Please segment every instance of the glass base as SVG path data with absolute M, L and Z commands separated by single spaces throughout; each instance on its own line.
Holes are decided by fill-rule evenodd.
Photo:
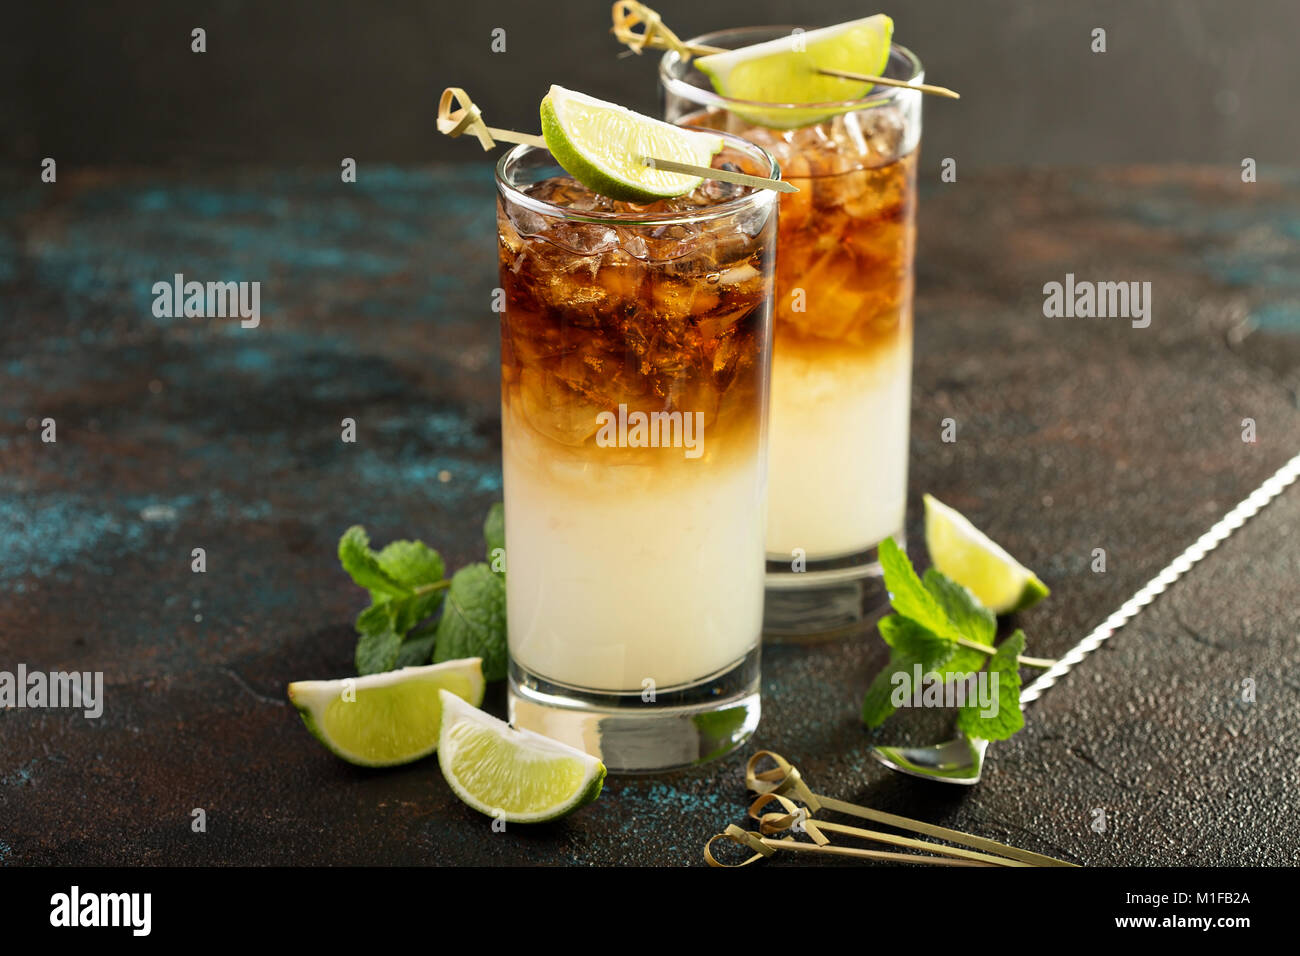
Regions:
M 654 701 L 644 700 L 642 692 L 610 693 L 565 686 L 532 674 L 515 662 L 510 661 L 508 700 L 509 719 L 514 726 L 543 734 L 599 757 L 611 773 L 645 773 L 695 766 L 728 754 L 751 736 L 758 724 L 761 712 L 759 691 L 760 649 L 758 645 L 741 660 L 709 678 L 687 686 L 656 690 Z
M 877 548 L 873 547 L 854 554 L 822 560 L 809 560 L 804 571 L 792 571 L 789 561 L 768 560 L 767 567 L 763 631 L 764 641 L 768 643 L 808 643 L 834 640 L 866 633 L 889 608 L 889 596 L 884 584 Z M 892 535 L 902 548 L 906 546 L 904 533 Z

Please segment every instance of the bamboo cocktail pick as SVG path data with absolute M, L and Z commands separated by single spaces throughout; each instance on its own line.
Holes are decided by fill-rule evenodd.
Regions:
M 952 866 L 1033 866 L 1072 867 L 1071 863 L 951 829 L 876 810 L 813 793 L 795 767 L 778 754 L 760 750 L 746 764 L 746 787 L 760 795 L 749 808 L 748 815 L 760 824 L 757 834 L 732 824 L 705 844 L 704 855 L 711 866 L 747 865 L 780 851 L 821 853 L 865 859 Z M 813 815 L 822 810 L 843 813 L 973 848 L 967 849 L 817 819 Z M 712 844 L 721 837 L 753 850 L 755 855 L 738 864 L 721 864 L 712 852 Z M 920 850 L 922 854 L 832 846 L 827 833 L 853 837 L 902 849 Z M 771 835 L 786 830 L 807 833 L 813 843 L 800 842 L 791 837 L 775 838 Z M 773 769 L 758 771 L 758 764 L 768 758 L 776 765 Z M 773 802 L 779 803 L 785 813 L 762 812 Z
M 665 25 L 657 12 L 636 0 L 617 0 L 612 7 L 613 23 L 611 31 L 617 39 L 628 47 L 630 52 L 639 54 L 646 48 L 671 49 L 688 62 L 692 57 L 731 52 L 723 48 L 700 44 L 693 44 L 683 41 Z M 861 82 L 917 90 L 923 93 L 959 100 L 960 94 L 945 87 L 853 72 L 820 68 L 815 71 L 823 75 Z M 635 30 L 638 25 L 644 27 L 640 33 Z
M 498 141 L 528 145 L 545 149 L 547 144 L 542 136 L 487 126 L 480 111 L 463 88 L 449 87 L 443 91 L 439 103 L 436 125 L 440 132 L 454 138 L 467 133 L 476 137 L 485 151 L 495 148 Z M 677 162 L 655 157 L 639 157 L 640 161 L 649 168 L 657 169 L 752 187 L 786 193 L 798 192 L 797 188 L 786 182 L 732 171 Z
M 545 140 L 539 135 L 522 133 L 487 126 L 479 109 L 463 88 L 449 87 L 443 91 L 439 103 L 436 125 L 440 132 L 453 138 L 468 132 L 478 139 L 484 151 L 488 151 L 496 146 L 498 140 L 511 143 L 529 145 L 546 149 Z M 459 108 L 453 108 L 453 102 L 459 104 Z

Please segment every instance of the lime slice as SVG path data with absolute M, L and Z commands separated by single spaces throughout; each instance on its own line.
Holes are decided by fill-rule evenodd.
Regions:
M 517 823 L 535 823 L 558 818 L 596 799 L 601 790 L 607 769 L 600 761 L 582 751 L 530 731 L 517 730 L 448 693 L 442 693 L 444 714 L 439 745 L 439 762 L 447 782 L 461 800 L 482 813 Z
M 952 579 L 970 589 L 981 602 L 997 615 L 1028 608 L 1048 595 L 1049 590 L 1036 575 L 975 527 L 963 515 L 929 495 L 924 495 L 926 544 L 935 567 Z
M 365 766 L 390 766 L 408 763 L 432 753 L 437 747 L 443 706 L 439 694 L 444 690 L 475 705 L 483 702 L 484 686 L 480 658 L 467 658 L 343 680 L 294 682 L 288 686 L 288 695 L 310 732 L 336 755 L 353 764 Z
M 553 85 L 541 105 L 541 125 L 547 148 L 566 171 L 589 189 L 617 200 L 645 203 L 689 193 L 701 183 L 700 177 L 651 168 L 644 163 L 646 157 L 709 167 L 713 156 L 724 147 L 720 136 L 681 129 L 614 104 Z
M 717 94 L 733 99 L 782 104 L 839 102 L 860 99 L 870 91 L 872 83 L 822 75 L 818 69 L 831 69 L 880 76 L 888 63 L 893 26 L 890 17 L 881 14 L 695 59 L 695 66 L 709 78 Z M 785 109 L 777 111 L 733 110 L 737 115 L 761 125 L 784 129 L 810 125 L 832 116 L 824 111 Z

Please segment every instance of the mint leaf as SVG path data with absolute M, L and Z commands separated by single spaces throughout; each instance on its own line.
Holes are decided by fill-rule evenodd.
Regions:
M 445 572 L 445 564 L 440 555 L 420 541 L 396 540 L 385 546 L 375 557 L 380 569 L 398 583 L 410 589 L 442 580 Z
M 906 554 L 891 537 L 884 540 L 878 548 L 886 586 L 891 595 L 893 609 L 903 617 L 911 620 L 940 637 L 951 639 L 952 629 L 943 607 L 923 585 Z
M 877 627 L 881 634 L 882 638 L 888 646 L 893 647 L 897 646 L 898 632 L 905 627 L 916 626 L 899 615 L 893 614 L 882 617 L 877 623 Z
M 398 540 L 388 544 L 376 556 L 377 563 L 387 575 L 403 586 L 413 591 L 427 585 L 435 584 L 443 579 L 446 565 L 440 555 L 420 541 Z M 437 589 L 427 593 L 415 595 L 399 607 L 395 628 L 399 634 L 403 634 L 436 611 L 444 596 L 444 589 Z M 372 592 L 372 600 L 382 600 Z
M 505 573 L 505 527 L 504 508 L 503 503 L 499 502 L 493 504 L 489 510 L 484 523 L 483 531 L 486 544 L 486 549 L 487 560 L 494 572 Z
M 483 658 L 483 677 L 489 681 L 505 678 L 507 653 L 505 591 L 504 580 L 483 563 L 476 563 L 461 569 L 453 576 L 436 634 L 434 662 L 475 656 Z
M 896 686 L 894 676 L 896 672 L 910 673 L 912 667 L 911 662 L 902 658 L 891 659 L 890 663 L 878 673 L 867 690 L 862 705 L 862 721 L 870 728 L 874 729 L 884 723 L 897 710 L 892 697 Z
M 436 639 L 435 627 L 430 628 L 410 633 L 402 643 L 394 667 L 399 668 L 410 666 L 422 666 L 431 663 Z
M 939 604 L 948 620 L 954 635 L 992 648 L 995 639 L 997 627 L 996 617 L 965 587 L 933 568 L 925 572 L 923 583 L 926 590 Z M 959 647 L 948 666 L 953 672 L 974 672 L 982 669 L 990 656 L 975 649 Z
M 894 650 L 895 654 L 906 654 L 919 659 L 935 661 L 936 667 L 951 656 L 956 649 L 952 642 L 936 636 L 915 622 L 894 613 L 881 619 L 877 625 L 886 643 Z
M 963 637 L 991 646 L 993 642 L 997 627 L 995 615 L 979 601 L 969 589 L 950 578 L 934 567 L 925 572 L 923 586 L 938 603 L 951 623 Z
M 988 664 L 989 679 L 996 673 L 998 680 L 997 711 L 991 716 L 983 716 L 979 701 L 969 702 L 959 710 L 957 722 L 959 728 L 966 736 L 988 740 L 1006 740 L 1023 727 L 1024 719 L 1020 704 L 1020 679 L 1017 658 L 1024 652 L 1025 638 L 1023 631 L 1018 629 L 1000 644 Z
M 338 557 L 344 569 L 352 578 L 355 583 L 371 592 L 372 600 L 377 602 L 388 598 L 407 596 L 410 592 L 380 567 L 376 554 L 369 549 L 369 538 L 363 526 L 355 525 L 347 530 L 340 539 L 338 546 Z
M 362 676 L 393 670 L 399 655 L 401 636 L 394 630 L 395 612 L 390 602 L 373 605 L 360 613 L 356 621 L 356 628 L 360 635 L 355 652 L 355 663 L 358 674 Z

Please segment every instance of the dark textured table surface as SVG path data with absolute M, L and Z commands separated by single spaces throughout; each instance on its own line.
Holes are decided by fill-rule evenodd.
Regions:
M 1294 816 L 1300 797 L 1300 487 L 1291 489 L 1031 708 L 1025 731 L 991 750 L 984 782 L 966 791 L 894 776 L 867 756 L 872 740 L 938 740 L 948 727 L 940 714 L 904 714 L 872 737 L 856 717 L 862 689 L 884 658 L 878 637 L 812 648 L 776 647 L 764 653 L 764 718 L 751 747 L 691 773 L 612 779 L 598 803 L 557 824 L 498 832 L 449 793 L 433 760 L 382 773 L 343 765 L 310 738 L 283 695 L 287 681 L 351 674 L 352 619 L 365 601 L 336 565 L 335 540 L 347 525 L 363 521 L 377 541 L 418 536 L 440 547 L 454 565 L 479 558 L 482 512 L 501 495 L 492 189 L 488 163 L 436 169 L 363 168 L 354 186 L 328 170 L 169 175 L 61 171 L 58 185 L 0 179 L 0 669 L 103 670 L 107 696 L 100 720 L 58 710 L 0 710 L 0 864 L 700 863 L 704 839 L 744 814 L 744 756 L 759 746 L 786 754 L 820 790 L 1091 864 L 1300 863 Z M 1046 579 L 1053 596 L 1021 617 L 1033 654 L 1060 655 L 1300 447 L 1300 173 L 1268 168 L 1247 185 L 1233 168 L 1133 168 L 1090 172 L 1007 170 L 924 187 L 920 222 L 909 537 L 920 542 L 919 495 L 928 490 L 963 511 Z M 1080 278 L 1151 281 L 1155 312 L 1146 330 L 1117 319 L 1044 319 L 1042 286 L 1071 272 Z M 178 272 L 199 280 L 261 280 L 262 325 L 246 330 L 233 320 L 154 318 L 151 285 Z M 340 442 L 341 419 L 357 420 L 357 443 Z M 956 419 L 958 441 L 940 441 L 942 419 Z M 194 547 L 206 549 L 207 573 L 190 571 Z M 57 443 L 40 441 L 42 419 L 57 422 Z M 206 810 L 207 833 L 191 832 L 192 809 Z M 1106 573 L 1091 571 L 1095 548 L 1106 550 Z M 1242 441 L 1245 418 L 1254 419 L 1257 441 Z M 502 713 L 499 684 L 487 704 Z

